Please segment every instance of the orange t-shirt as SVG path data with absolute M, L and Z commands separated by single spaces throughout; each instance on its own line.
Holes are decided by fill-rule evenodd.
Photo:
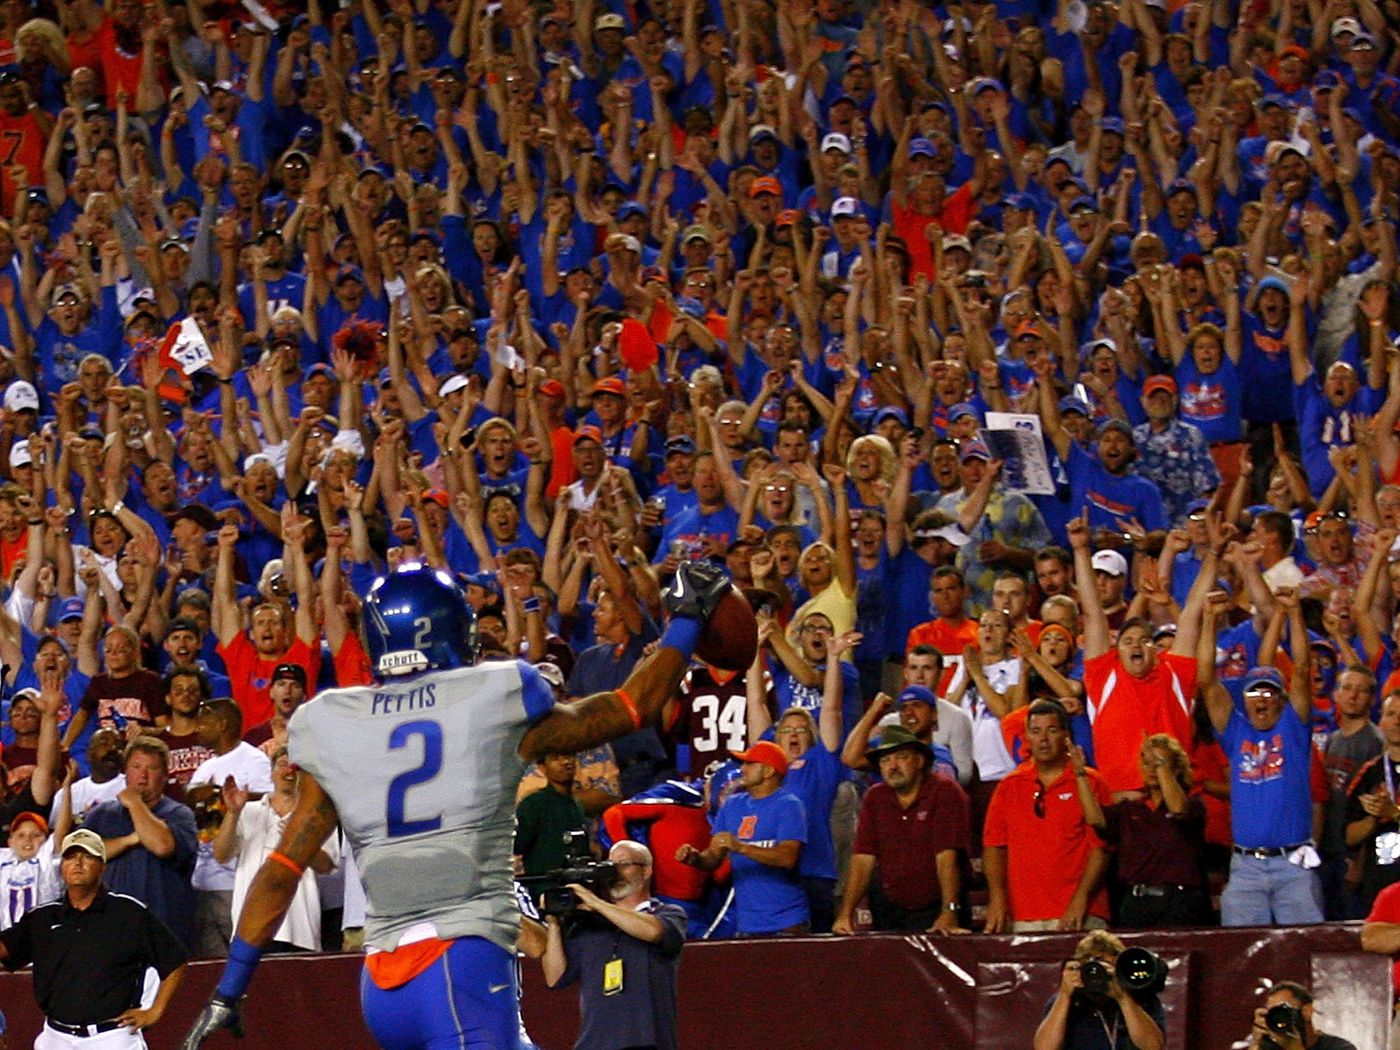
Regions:
M 909 631 L 906 643 L 906 654 L 919 645 L 932 645 L 944 656 L 944 668 L 938 691 L 940 695 L 945 695 L 962 662 L 962 655 L 965 647 L 978 645 L 977 622 L 967 617 L 958 625 L 952 625 L 945 618 L 939 617 L 916 626 Z
M 372 683 L 372 670 L 368 656 L 356 632 L 349 632 L 339 650 L 333 654 L 333 664 L 336 676 L 336 683 L 339 688 L 368 685 Z
M 1086 689 L 1086 706 L 1091 721 L 1097 769 L 1114 792 L 1141 788 L 1140 749 L 1144 738 L 1155 733 L 1168 733 L 1185 745 L 1193 738 L 1192 710 L 1196 688 L 1195 660 L 1172 653 L 1162 654 L 1146 677 L 1136 678 L 1125 671 L 1115 649 L 1084 663 L 1083 678 Z
M 1016 847 L 1007 849 L 1007 876 L 1010 914 L 1013 922 L 1040 921 L 1062 917 L 1073 896 L 1093 850 L 1103 845 L 1084 819 L 1073 771 L 1068 762 L 1058 779 L 1043 789 L 1034 762 L 1025 762 L 1000 781 L 990 801 L 984 825 L 983 843 L 985 847 Z M 1112 793 L 1095 769 L 1086 772 L 1101 806 L 1112 804 Z M 1105 889 L 1101 886 L 1091 900 L 1087 913 L 1109 919 L 1108 901 Z M 1037 794 L 1043 816 L 1037 816 Z
M 229 646 L 218 645 L 217 649 L 227 668 L 234 699 L 243 713 L 245 725 L 256 726 L 268 721 L 274 713 L 270 692 L 271 676 L 280 663 L 294 663 L 302 666 L 306 673 L 308 697 L 315 694 L 321 656 L 298 637 L 285 653 L 271 659 L 260 657 L 247 633 L 241 630 Z

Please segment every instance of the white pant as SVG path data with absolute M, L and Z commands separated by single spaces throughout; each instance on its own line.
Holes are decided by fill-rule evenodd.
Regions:
M 52 1028 L 46 1023 L 33 1044 L 35 1050 L 145 1050 L 147 1045 L 141 1033 L 127 1028 L 120 1028 L 90 1036 L 75 1036 L 62 1033 Z

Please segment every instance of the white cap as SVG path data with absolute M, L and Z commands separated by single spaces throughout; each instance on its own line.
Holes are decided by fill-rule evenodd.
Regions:
M 1095 553 L 1091 560 L 1092 568 L 1097 571 L 1101 571 L 1113 576 L 1126 576 L 1128 572 L 1127 562 L 1121 554 L 1113 550 L 1103 550 Z
M 459 374 L 453 374 L 446 379 L 439 387 L 438 392 L 439 397 L 445 397 L 461 389 L 465 388 L 470 384 L 466 377 Z
M 272 457 L 265 453 L 261 452 L 257 452 L 247 456 L 243 462 L 243 470 L 245 473 L 258 463 L 265 463 L 275 468 L 277 467 Z
M 823 153 L 830 149 L 836 149 L 845 154 L 850 155 L 852 147 L 848 136 L 839 132 L 830 132 L 823 137 L 820 148 Z
M 1358 20 L 1353 17 L 1340 17 L 1333 22 L 1330 32 L 1330 36 L 1334 38 L 1345 32 L 1349 32 L 1354 35 L 1361 32 L 1361 26 Z
M 752 142 L 765 135 L 777 139 L 777 134 L 774 128 L 768 124 L 760 123 L 752 126 L 748 133 L 748 140 Z
M 956 522 L 951 522 L 938 528 L 926 529 L 921 529 L 914 532 L 914 537 L 919 539 L 930 538 L 942 538 L 958 548 L 966 546 L 971 540 L 971 536 L 964 532 Z
M 952 249 L 959 248 L 966 251 L 971 251 L 971 244 L 966 236 L 955 234 L 944 236 L 941 243 L 942 250 L 946 251 Z
M 9 454 L 9 462 L 12 468 L 28 465 L 32 465 L 32 459 L 27 441 L 21 440 L 12 444 Z
M 10 384 L 4 393 L 3 406 L 6 411 L 18 411 L 26 409 L 38 410 L 39 402 L 36 389 L 30 382 L 20 379 Z
M 861 213 L 859 203 L 855 197 L 846 196 L 835 199 L 831 209 L 831 218 L 845 216 L 857 216 Z

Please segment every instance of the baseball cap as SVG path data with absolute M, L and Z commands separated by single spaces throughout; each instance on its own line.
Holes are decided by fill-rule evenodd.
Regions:
M 1035 210 L 1036 205 L 1033 199 L 1029 194 L 1021 192 L 1015 192 L 1007 195 L 1003 200 L 1004 206 L 1017 210 Z
M 1262 685 L 1272 686 L 1281 692 L 1285 691 L 1285 685 L 1281 674 L 1275 667 L 1257 666 L 1249 671 L 1245 677 L 1243 690 L 1248 691 Z
M 612 13 L 605 13 L 596 17 L 594 25 L 595 31 L 612 30 L 625 30 L 626 27 L 624 18 L 620 14 Z
M 76 619 L 82 619 L 84 615 L 84 599 L 77 597 L 70 597 L 63 600 L 57 621 L 61 623 Z
M 1097 571 L 1101 571 L 1113 576 L 1126 576 L 1128 571 L 1128 565 L 1122 554 L 1113 550 L 1103 550 L 1095 553 L 1091 560 L 1092 568 Z
M 62 842 L 59 856 L 66 856 L 71 849 L 79 849 L 104 862 L 106 861 L 105 845 L 101 837 L 92 831 L 85 828 L 80 828 L 67 835 Z
M 1110 418 L 1100 425 L 1097 436 L 1101 437 L 1109 431 L 1117 431 L 1132 440 L 1134 439 L 1131 425 L 1122 419 L 1114 418 Z
M 845 154 L 851 154 L 851 144 L 848 136 L 839 132 L 830 132 L 823 137 L 820 148 L 823 153 L 830 149 L 835 149 Z
M 608 394 L 626 398 L 626 389 L 624 383 L 615 376 L 606 376 L 596 381 L 591 392 L 591 396 L 596 396 L 600 394 Z
M 1143 387 L 1143 395 L 1147 396 L 1160 391 L 1165 391 L 1175 396 L 1178 392 L 1178 387 L 1173 377 L 1161 373 L 1148 378 Z
M 1091 414 L 1090 406 L 1082 399 L 1073 395 L 1066 395 L 1059 400 L 1059 409 L 1061 413 L 1076 412 L 1087 417 Z
M 9 461 L 11 467 L 15 468 L 23 466 L 32 465 L 32 457 L 27 442 L 19 441 L 10 446 Z
M 937 149 L 929 139 L 920 137 L 911 139 L 908 149 L 908 153 L 910 158 L 918 156 L 937 157 Z
M 958 249 L 971 252 L 971 243 L 967 237 L 959 234 L 952 234 L 943 236 L 941 246 L 943 251 Z
M 940 538 L 959 548 L 966 546 L 971 540 L 970 536 L 954 521 L 937 528 L 918 529 L 913 532 L 913 538 L 922 539 Z
M 1285 97 L 1278 93 L 1265 94 L 1257 103 L 1257 108 L 1261 111 L 1273 107 L 1283 109 L 1287 109 L 1287 101 Z
M 844 196 L 836 199 L 833 203 L 831 210 L 832 219 L 839 217 L 852 217 L 860 214 L 859 202 L 854 197 Z
M 782 188 L 778 180 L 771 176 L 760 176 L 752 181 L 749 188 L 749 194 L 752 199 L 765 193 L 781 196 Z
M 277 664 L 271 677 L 271 683 L 285 678 L 297 681 L 305 689 L 307 685 L 307 677 L 305 669 L 299 664 L 288 662 Z
M 199 503 L 193 503 L 180 507 L 168 516 L 168 523 L 171 528 L 179 521 L 183 519 L 188 519 L 207 532 L 216 530 L 220 528 L 220 522 L 208 507 Z
M 935 694 L 925 686 L 917 685 L 911 685 L 904 688 L 897 697 L 897 705 L 901 706 L 906 703 L 913 702 L 921 702 L 933 707 L 936 703 Z
M 1340 17 L 1333 22 L 1330 32 L 1330 37 L 1335 38 L 1343 33 L 1349 32 L 1353 34 L 1359 33 L 1361 30 L 1360 22 L 1354 17 Z
M 19 826 L 26 822 L 35 823 L 46 836 L 49 831 L 49 826 L 45 818 L 39 814 L 31 811 L 25 811 L 16 815 L 9 825 L 9 832 L 11 836 Z
M 620 221 L 633 215 L 646 217 L 647 213 L 646 208 L 638 202 L 634 200 L 624 201 L 615 214 L 616 220 Z
M 1020 323 L 1015 329 L 1013 334 L 1015 339 L 1028 338 L 1028 337 L 1041 338 L 1043 334 L 1039 326 L 1032 320 L 1027 320 Z
M 582 441 L 589 440 L 602 444 L 602 433 L 599 427 L 591 425 L 583 425 L 576 430 L 572 441 L 572 445 L 576 445 Z
M 1093 197 L 1085 195 L 1075 198 L 1071 203 L 1069 209 L 1070 215 L 1083 211 L 1099 212 L 1099 206 Z
M 665 444 L 665 457 L 675 454 L 693 455 L 697 449 L 693 439 L 685 435 L 678 435 L 667 440 Z
M 979 418 L 978 410 L 972 405 L 966 402 L 960 402 L 950 407 L 947 414 L 947 419 L 950 424 L 962 418 L 966 417 Z
M 731 758 L 741 762 L 753 762 L 767 765 L 783 776 L 787 773 L 788 761 L 786 755 L 778 745 L 770 741 L 758 741 L 745 751 L 739 751 L 731 752 Z
M 775 130 L 771 125 L 760 123 L 752 126 L 749 131 L 748 136 L 749 143 L 753 143 L 765 138 L 777 140 L 777 136 Z
M 960 462 L 964 462 L 969 459 L 979 459 L 983 461 L 988 461 L 992 458 L 990 451 L 984 442 L 976 439 L 963 443 L 960 450 Z
M 704 225 L 697 224 L 689 226 L 685 229 L 682 235 L 682 243 L 686 243 L 692 240 L 697 239 L 701 240 L 708 244 L 712 242 L 712 238 L 710 233 Z
M 555 379 L 547 379 L 539 385 L 538 392 L 543 395 L 553 397 L 562 397 L 566 395 L 565 389 L 562 383 Z
M 1273 275 L 1269 275 L 1260 280 L 1257 287 L 1259 294 L 1270 289 L 1276 290 L 1286 295 L 1289 295 L 1289 289 L 1286 283 L 1280 278 Z
M 892 418 L 896 420 L 903 426 L 907 428 L 909 424 L 908 414 L 902 409 L 891 405 L 881 406 L 875 413 L 872 425 L 878 426 L 884 420 Z
M 198 625 L 194 620 L 187 617 L 177 617 L 168 623 L 165 634 L 166 639 L 175 633 L 181 631 L 192 633 L 198 637 L 202 633 Z
M 446 378 L 440 385 L 438 391 L 438 397 L 445 397 L 459 390 L 464 389 L 469 385 L 469 380 L 465 376 L 455 373 Z
M 39 401 L 35 387 L 29 382 L 21 378 L 11 383 L 5 390 L 3 401 L 4 409 L 8 412 L 27 410 L 39 410 Z
M 1350 50 L 1354 51 L 1365 50 L 1374 50 L 1376 47 L 1375 39 L 1370 34 L 1363 32 L 1359 32 L 1354 35 L 1350 44 Z

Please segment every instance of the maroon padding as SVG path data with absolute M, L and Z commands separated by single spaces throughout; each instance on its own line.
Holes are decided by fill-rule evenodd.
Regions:
M 681 1047 L 771 1048 L 938 1047 L 996 1050 L 1029 1045 L 1046 1001 L 1058 984 L 1060 966 L 1078 938 L 1067 934 L 1019 938 L 975 936 L 953 938 L 866 936 L 690 944 L 681 959 Z M 1357 923 L 1306 928 L 1180 931 L 1123 938 L 1160 952 L 1173 967 L 1167 992 L 1168 1046 L 1174 1050 L 1225 1050 L 1245 1036 L 1266 980 L 1301 980 L 1317 994 L 1316 1020 L 1322 1029 L 1348 1038 L 1361 1050 L 1384 1050 L 1390 1004 L 1388 960 L 1359 951 Z M 248 1038 L 240 1044 L 222 1034 L 206 1044 L 210 1049 L 367 1050 L 373 1045 L 359 1018 L 359 956 L 270 958 L 259 968 L 249 992 Z M 552 993 L 544 987 L 537 964 L 526 963 L 525 1013 L 528 1030 L 544 1050 L 571 1047 L 577 1023 L 577 989 Z M 193 964 L 167 1019 L 146 1035 L 151 1050 L 173 1050 L 218 979 L 220 963 Z M 29 1046 L 41 1022 L 26 975 L 0 975 L 0 1006 L 9 1018 L 9 1046 Z

